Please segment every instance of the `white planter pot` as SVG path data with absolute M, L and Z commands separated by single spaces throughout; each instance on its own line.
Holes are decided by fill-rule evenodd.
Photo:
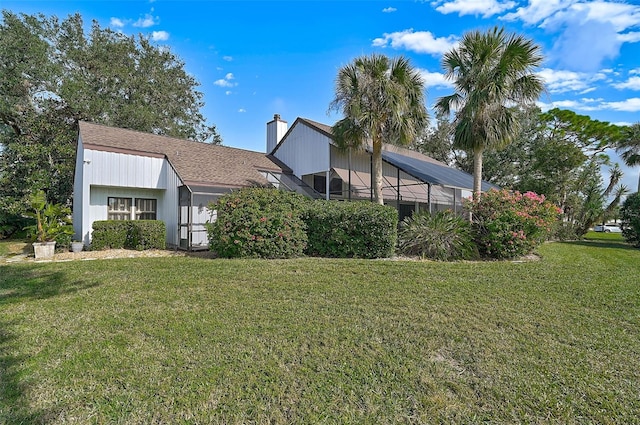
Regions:
M 83 242 L 71 242 L 71 251 L 75 253 L 83 251 L 84 246 Z
M 35 259 L 50 259 L 54 257 L 56 241 L 52 242 L 47 242 L 39 243 L 37 242 L 32 244 L 34 249 Z

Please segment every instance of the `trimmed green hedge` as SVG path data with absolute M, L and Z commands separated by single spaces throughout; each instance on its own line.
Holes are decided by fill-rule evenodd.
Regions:
M 155 249 L 165 249 L 166 245 L 166 226 L 164 222 L 159 220 L 141 220 L 129 221 L 108 220 L 104 221 L 94 221 L 93 226 L 91 249 L 95 250 L 112 249 L 134 249 L 138 250 Z
M 307 243 L 304 223 L 301 216 L 309 200 L 300 194 L 281 191 L 274 188 L 244 188 L 220 197 L 217 202 L 210 205 L 208 209 L 217 210 L 217 217 L 215 222 L 207 225 L 210 247 L 218 256 L 231 258 L 242 257 L 277 258 L 288 258 L 302 256 Z
M 304 216 L 307 227 L 308 244 L 306 254 L 312 256 L 347 258 L 355 257 L 360 258 L 379 258 L 393 255 L 397 238 L 398 214 L 395 208 L 367 202 L 342 202 L 317 200 L 310 205 Z

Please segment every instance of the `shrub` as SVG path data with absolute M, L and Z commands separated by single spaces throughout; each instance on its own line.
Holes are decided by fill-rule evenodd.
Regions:
M 426 212 L 420 212 L 404 219 L 400 226 L 398 238 L 398 249 L 401 254 L 416 256 L 436 260 L 446 261 L 477 258 L 478 252 L 473 237 L 471 226 L 468 221 L 451 211 L 443 211 L 433 214 Z
M 0 239 L 11 237 L 12 235 L 17 234 L 26 227 L 30 226 L 34 224 L 32 219 L 27 218 L 17 214 L 13 214 L 7 211 L 0 210 Z
M 624 202 L 620 210 L 620 216 L 622 228 L 622 234 L 626 241 L 636 247 L 640 247 L 640 193 L 635 193 L 628 196 Z
M 318 200 L 313 202 L 307 210 L 304 218 L 307 226 L 308 244 L 306 254 L 314 256 L 346 258 L 352 257 L 367 258 L 374 258 L 387 257 L 393 254 L 397 238 L 397 231 L 398 215 L 395 208 L 366 202 L 342 202 Z
M 573 241 L 581 239 L 580 233 L 578 228 L 574 223 L 558 220 L 554 226 L 552 232 L 551 239 L 558 241 Z
M 71 244 L 72 239 L 72 235 L 68 233 L 63 233 L 56 236 L 55 241 L 56 243 L 55 247 L 55 251 L 60 252 L 65 252 L 69 251 Z
M 166 226 L 164 222 L 159 220 L 122 221 L 114 220 L 108 220 L 104 221 L 94 221 L 93 226 L 91 249 L 95 250 L 112 249 L 135 249 L 139 250 L 154 249 L 165 249 L 166 245 Z
M 513 258 L 531 253 L 539 244 L 546 240 L 559 216 L 561 210 L 541 196 L 531 192 L 524 193 L 493 189 L 474 200 L 466 202 L 466 207 L 472 211 L 474 236 L 481 255 L 496 259 Z
M 166 224 L 160 220 L 137 220 L 135 221 L 130 221 L 130 229 L 127 236 L 127 243 L 126 247 L 138 250 L 157 249 L 166 249 Z
M 302 195 L 271 188 L 244 188 L 220 197 L 217 202 L 210 204 L 209 208 L 218 212 L 216 221 L 207 225 L 210 248 L 220 256 L 232 258 L 239 257 L 284 258 L 301 256 L 307 244 L 307 237 L 301 215 L 309 201 Z
M 117 249 L 125 248 L 127 241 L 127 235 L 129 231 L 129 221 L 108 220 L 104 221 L 95 221 L 92 226 L 91 250 Z

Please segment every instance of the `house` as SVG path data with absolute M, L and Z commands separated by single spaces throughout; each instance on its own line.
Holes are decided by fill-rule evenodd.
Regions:
M 215 213 L 207 209 L 207 205 L 222 195 L 238 188 L 260 185 L 298 192 L 310 197 L 341 200 L 372 199 L 371 168 L 371 150 L 340 151 L 334 143 L 330 126 L 299 117 L 291 127 L 278 114 L 267 125 L 267 153 L 213 145 L 80 121 L 74 184 L 73 215 L 75 238 L 90 245 L 93 222 L 99 220 L 159 219 L 165 222 L 167 230 L 167 246 L 185 249 L 206 249 L 208 245 L 205 223 L 215 219 Z M 473 179 L 471 175 L 416 152 L 393 146 L 383 148 L 384 203 L 395 206 L 402 217 L 419 210 L 435 211 L 447 209 L 460 210 L 462 198 L 471 194 Z M 484 183 L 483 191 L 492 186 Z
M 74 183 L 73 216 L 75 237 L 86 244 L 90 244 L 93 221 L 100 220 L 157 219 L 166 222 L 168 246 L 189 249 L 206 248 L 208 244 L 204 224 L 212 219 L 211 212 L 205 207 L 220 195 L 241 187 L 278 184 L 281 175 L 289 170 L 270 159 L 263 153 L 184 140 L 84 122 L 80 122 Z

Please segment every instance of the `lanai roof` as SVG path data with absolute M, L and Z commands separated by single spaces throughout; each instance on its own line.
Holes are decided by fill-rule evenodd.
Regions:
M 163 157 L 167 159 L 185 184 L 228 187 L 240 187 L 269 183 L 259 171 L 270 171 L 281 172 L 287 168 L 273 162 L 263 153 L 163 136 L 126 129 L 117 128 L 81 121 L 79 125 L 80 137 L 85 148 L 89 149 L 144 156 Z

